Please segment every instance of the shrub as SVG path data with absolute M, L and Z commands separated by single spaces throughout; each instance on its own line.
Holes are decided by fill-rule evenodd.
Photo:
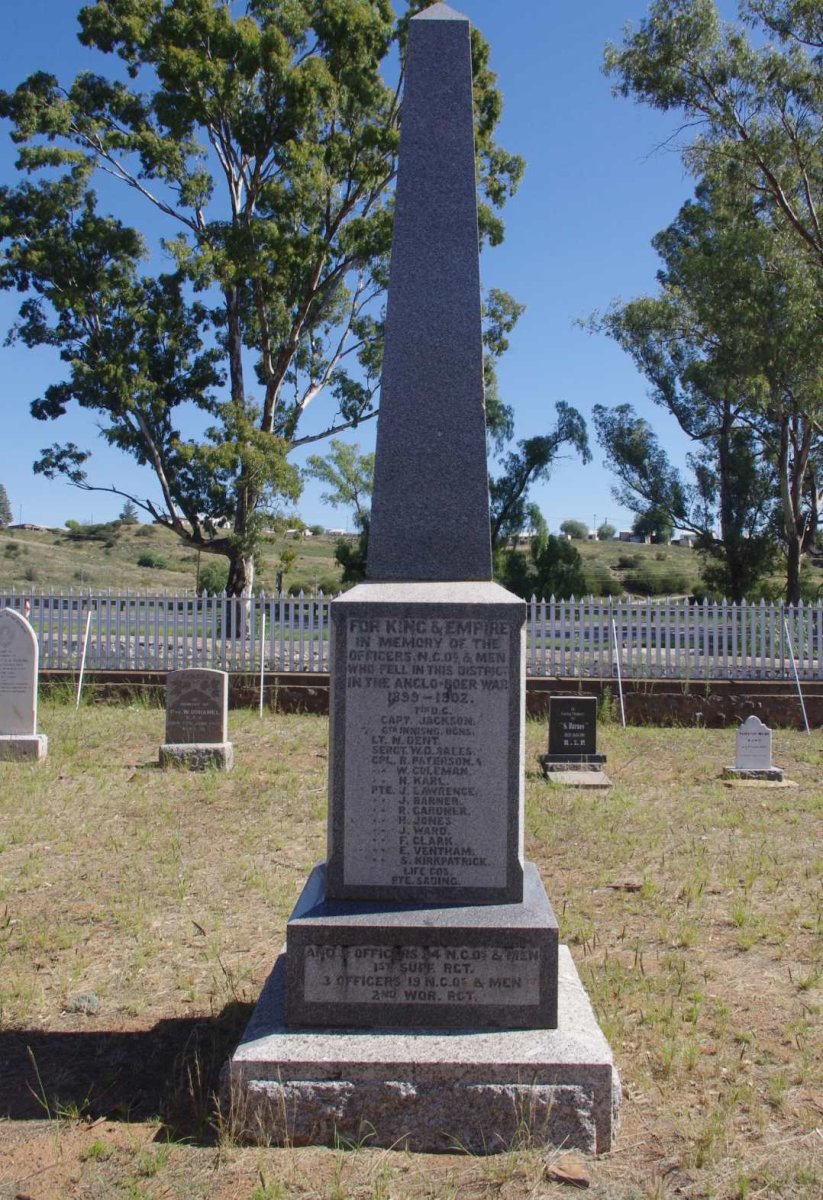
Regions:
M 137 565 L 140 567 L 154 569 L 166 569 L 168 566 L 166 559 L 161 555 L 153 551 L 145 551 L 140 554 L 137 560 Z
M 609 597 L 622 595 L 625 589 L 619 579 L 607 568 L 603 568 L 596 572 L 587 573 L 588 589 L 592 595 L 603 597 Z
M 20 545 L 12 542 L 7 542 L 4 547 L 4 558 L 13 559 L 19 557 L 21 550 Z
M 134 536 L 143 538 L 152 537 L 154 533 L 154 526 L 150 525 L 139 525 L 134 532 Z
M 36 582 L 40 577 L 40 572 L 36 565 L 33 564 L 26 566 L 23 572 L 23 578 L 30 582 Z
M 211 560 L 203 564 L 200 569 L 198 579 L 198 592 L 213 596 L 219 596 L 225 594 L 228 577 L 228 563 Z
M 657 596 L 683 594 L 688 593 L 690 589 L 689 580 L 682 572 L 673 567 L 657 569 L 648 564 L 626 575 L 624 582 L 627 589 L 633 593 L 650 596 Z
M 99 523 L 82 525 L 75 521 L 67 521 L 66 526 L 68 531 L 66 536 L 72 541 L 104 541 L 116 535 L 118 528 L 118 522 Z
M 642 562 L 642 556 L 635 554 L 620 554 L 617 559 L 617 566 L 621 569 L 632 569 L 640 566 Z

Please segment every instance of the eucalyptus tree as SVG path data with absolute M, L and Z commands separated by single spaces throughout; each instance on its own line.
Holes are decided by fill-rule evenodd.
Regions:
M 402 75 L 390 83 L 394 50 L 403 48 L 408 20 L 426 1 L 414 0 L 398 21 L 388 0 L 97 0 L 79 9 L 80 41 L 118 61 L 107 75 L 84 72 L 69 84 L 39 72 L 0 96 L 0 114 L 10 120 L 24 182 L 0 192 L 0 285 L 25 295 L 13 336 L 30 346 L 53 345 L 66 363 L 65 377 L 33 402 L 35 417 L 56 419 L 74 405 L 96 412 L 104 438 L 153 470 L 160 498 L 139 497 L 88 478 L 89 452 L 70 442 L 44 450 L 36 469 L 126 497 L 191 545 L 229 558 L 228 592 L 238 595 L 252 583 L 254 548 L 267 510 L 298 495 L 300 483 L 289 452 L 353 428 L 374 416 L 381 360 L 382 298 L 386 284 Z M 524 165 L 493 140 L 502 105 L 484 40 L 473 30 L 476 144 L 481 194 L 480 242 L 497 243 L 503 236 L 498 210 L 517 186 Z M 115 203 L 118 189 L 131 199 L 119 216 L 101 213 L 102 198 Z M 142 202 L 147 213 L 139 231 L 124 220 Z M 308 430 L 306 417 L 323 395 L 326 407 Z M 191 413 L 199 414 L 199 434 L 188 433 Z
M 751 591 L 774 557 L 769 543 L 780 540 L 786 553 L 787 599 L 798 600 L 803 556 L 816 537 L 820 499 L 819 465 L 823 446 L 823 310 L 818 269 L 782 229 L 776 229 L 751 202 L 745 189 L 715 180 L 700 184 L 696 199 L 683 206 L 676 221 L 653 240 L 664 265 L 658 274 L 660 294 L 616 306 L 592 326 L 614 338 L 632 357 L 651 385 L 651 398 L 669 412 L 695 446 L 692 481 L 687 483 L 671 465 L 649 426 L 623 406 L 610 411 L 600 405 L 595 414 L 598 433 L 621 483 L 621 498 L 638 512 L 657 506 L 678 526 L 698 533 L 702 549 L 715 561 L 710 576 L 736 599 Z
M 607 46 L 604 69 L 616 79 L 615 90 L 662 110 L 681 114 L 691 136 L 684 146 L 684 160 L 697 176 L 734 172 L 770 222 L 788 235 L 819 268 L 823 266 L 823 8 L 818 0 L 739 0 L 739 23 L 722 22 L 714 0 L 653 0 L 649 14 L 636 28 L 627 27 L 622 46 Z

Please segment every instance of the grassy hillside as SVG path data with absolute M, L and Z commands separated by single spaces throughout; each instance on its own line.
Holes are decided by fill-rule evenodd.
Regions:
M 112 525 L 48 531 L 0 530 L 0 590 L 30 588 L 139 590 L 180 592 L 196 588 L 198 553 L 182 545 L 173 534 L 155 525 Z M 646 545 L 612 542 L 576 542 L 582 556 L 589 592 L 634 595 L 658 594 L 687 595 L 700 590 L 700 557 L 688 547 Z M 335 537 L 322 536 L 300 541 L 284 535 L 271 535 L 265 540 L 256 578 L 257 590 L 273 591 L 284 552 L 297 554 L 285 575 L 286 590 L 336 592 L 340 582 L 340 569 L 334 560 Z M 823 596 L 823 569 L 810 568 L 807 594 Z M 783 584 L 777 575 L 766 583 L 766 598 L 779 598 Z M 204 554 L 200 556 L 200 569 L 225 560 Z
M 47 532 L 0 530 L 0 589 L 36 587 L 40 589 L 82 588 L 179 592 L 196 588 L 198 553 L 182 544 L 175 535 L 156 525 L 114 525 L 81 527 L 78 535 L 64 529 Z M 282 536 L 266 537 L 256 577 L 256 589 L 274 590 L 281 555 L 285 549 L 296 551 L 297 558 L 287 572 L 284 585 L 290 589 L 336 591 L 339 585 L 340 571 L 333 558 L 335 539 L 324 537 L 298 541 Z M 199 566 L 226 562 L 220 557 L 201 553 Z

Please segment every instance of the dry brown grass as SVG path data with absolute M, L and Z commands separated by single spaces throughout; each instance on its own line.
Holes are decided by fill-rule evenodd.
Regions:
M 310 867 L 324 852 L 327 722 L 317 717 L 230 715 L 237 767 L 231 775 L 161 772 L 154 766 L 164 717 L 153 708 L 80 708 L 47 704 L 40 721 L 50 738 L 50 756 L 41 767 L 0 764 L 0 1114 L 0 1197 L 261 1200 L 283 1197 L 394 1200 L 554 1197 L 568 1190 L 546 1178 L 547 1156 L 533 1150 L 483 1159 L 410 1155 L 360 1148 L 286 1150 L 238 1148 L 213 1128 L 213 1094 L 219 1070 L 282 943 L 287 915 Z M 613 1153 L 589 1164 L 592 1196 L 618 1200 L 640 1197 L 780 1197 L 817 1200 L 823 1181 L 823 1082 L 821 1078 L 821 734 L 777 733 L 774 757 L 801 786 L 793 790 L 729 790 L 715 778 L 734 746 L 730 732 L 603 728 L 601 738 L 616 787 L 605 795 L 551 789 L 532 768 L 545 736 L 542 726 L 529 724 L 527 853 L 536 860 L 621 1071 L 625 1094 L 622 1129 Z

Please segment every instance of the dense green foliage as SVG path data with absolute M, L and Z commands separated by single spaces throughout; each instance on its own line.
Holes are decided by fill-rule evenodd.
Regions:
M 527 555 L 513 549 L 499 552 L 497 557 L 496 578 L 508 589 L 525 599 L 535 595 L 539 598 L 566 598 L 584 595 L 589 590 L 580 553 L 571 542 L 553 535 L 533 537 Z
M 12 523 L 13 517 L 11 507 L 6 489 L 4 485 L 0 483 L 0 528 L 5 527 Z
M 13 336 L 30 347 L 54 346 L 66 365 L 66 377 L 33 403 L 34 415 L 49 421 L 76 405 L 96 413 L 104 438 L 150 469 L 159 498 L 127 496 L 191 546 L 228 557 L 233 595 L 252 583 L 254 551 L 271 513 L 298 495 L 300 480 L 287 455 L 293 448 L 338 433 L 374 416 L 381 357 L 382 301 L 391 233 L 391 191 L 396 168 L 400 87 L 385 82 L 381 71 L 404 44 L 408 18 L 425 4 L 415 0 L 398 22 L 388 0 L 249 0 L 238 16 L 223 0 L 98 0 L 80 9 L 80 41 L 120 60 L 108 77 L 85 72 L 67 85 L 41 72 L 0 97 L 0 115 L 10 119 L 21 171 L 37 180 L 2 190 L 0 285 L 25 295 Z M 501 107 L 484 40 L 472 31 L 481 241 L 495 243 L 503 236 L 498 210 L 517 185 L 524 164 L 493 141 Z M 149 261 L 144 233 L 101 211 L 94 178 L 103 172 L 148 211 L 142 229 L 163 221 L 163 253 Z M 44 450 L 36 469 L 90 488 L 87 451 L 70 442 Z M 491 304 L 487 346 L 502 339 L 518 312 L 499 298 Z M 303 417 L 322 393 L 332 400 L 319 432 L 303 433 Z M 199 435 L 184 434 L 180 418 L 193 407 L 201 413 Z
M 684 149 L 685 162 L 700 178 L 696 199 L 683 206 L 675 222 L 653 240 L 662 261 L 659 295 L 618 306 L 592 324 L 623 345 L 652 384 L 652 398 L 671 413 L 694 444 L 690 480 L 673 468 L 649 425 L 624 405 L 595 411 L 598 434 L 620 482 L 616 495 L 639 514 L 658 509 L 673 524 L 697 533 L 709 586 L 736 599 L 756 593 L 780 546 L 786 558 L 786 599 L 799 599 L 804 557 L 816 538 L 823 484 L 823 247 L 819 220 L 823 193 L 823 8 L 806 0 L 740 0 L 741 25 L 724 25 L 712 0 L 656 0 L 639 28 L 628 32 L 623 47 L 607 49 L 606 66 L 618 79 L 617 90 L 662 109 L 682 112 L 694 136 Z

